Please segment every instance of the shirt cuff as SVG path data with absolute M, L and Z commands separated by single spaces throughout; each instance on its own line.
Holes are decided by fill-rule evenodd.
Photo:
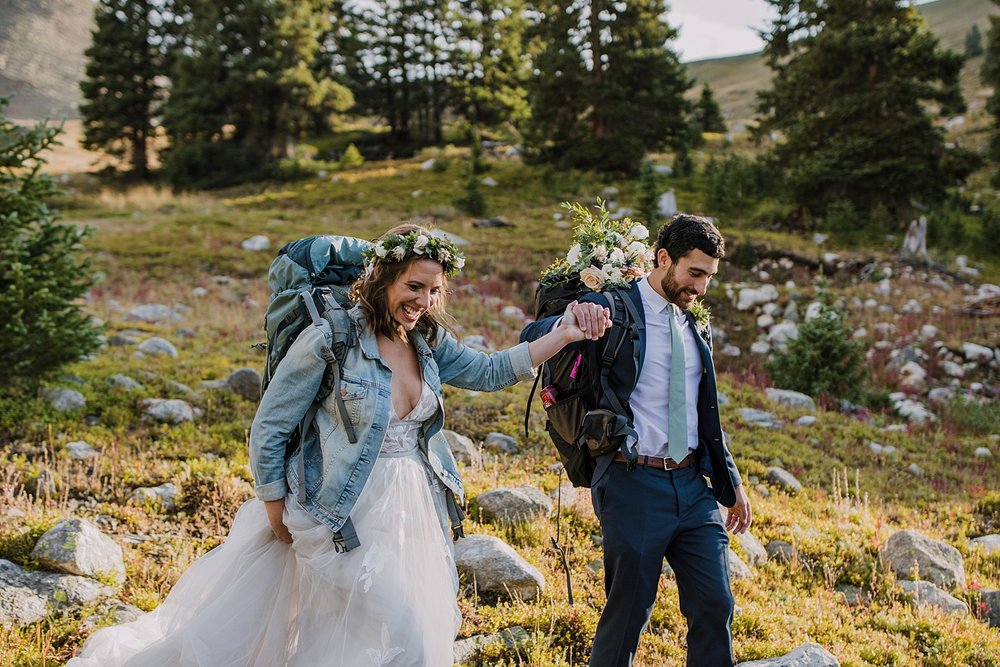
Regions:
M 280 479 L 263 485 L 255 485 L 255 493 L 258 499 L 262 501 L 271 501 L 283 499 L 288 493 L 288 486 L 285 478 Z
M 534 379 L 536 375 L 536 371 L 532 364 L 528 342 L 523 342 L 514 347 L 509 350 L 509 359 L 515 375 L 518 381 Z

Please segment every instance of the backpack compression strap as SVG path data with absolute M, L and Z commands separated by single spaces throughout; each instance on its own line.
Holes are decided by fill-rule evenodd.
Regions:
M 340 418 L 351 444 L 356 444 L 357 438 L 353 423 L 348 414 L 341 391 L 341 379 L 340 364 L 336 356 L 329 346 L 324 344 L 321 349 L 321 353 L 327 363 L 332 375 L 333 384 L 332 391 Z M 313 321 L 314 326 L 321 328 L 323 320 L 314 302 L 311 293 L 303 292 L 301 296 Z

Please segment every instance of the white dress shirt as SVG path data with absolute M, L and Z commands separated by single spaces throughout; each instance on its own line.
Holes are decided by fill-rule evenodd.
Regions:
M 686 401 L 688 436 L 688 449 L 692 451 L 698 447 L 698 414 L 697 409 L 698 391 L 703 369 L 701 354 L 695 337 L 697 333 L 682 310 L 657 293 L 643 278 L 638 284 L 645 315 L 645 350 L 643 363 L 636 386 L 629 399 L 634 418 L 634 426 L 638 435 L 638 454 L 648 456 L 667 457 L 669 385 L 671 362 L 671 335 L 668 317 L 675 317 L 683 339 L 685 349 Z

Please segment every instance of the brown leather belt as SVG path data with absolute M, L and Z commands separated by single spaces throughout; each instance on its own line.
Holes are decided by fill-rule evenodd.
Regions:
M 690 454 L 677 464 L 672 458 L 665 458 L 640 455 L 636 461 L 636 465 L 644 466 L 666 470 L 673 470 L 685 468 L 691 465 L 694 457 Z M 613 460 L 617 462 L 627 463 L 627 460 L 622 453 L 617 453 Z

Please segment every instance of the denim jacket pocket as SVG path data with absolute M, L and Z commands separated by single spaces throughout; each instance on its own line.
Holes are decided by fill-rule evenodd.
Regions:
M 368 393 L 369 382 L 358 377 L 343 373 L 340 385 L 340 396 L 355 427 L 361 419 L 364 401 Z M 340 421 L 341 417 L 337 405 L 335 396 L 331 393 L 323 402 L 323 409 L 327 412 L 332 427 L 337 428 L 341 426 Z M 324 434 L 324 441 L 334 434 Z

